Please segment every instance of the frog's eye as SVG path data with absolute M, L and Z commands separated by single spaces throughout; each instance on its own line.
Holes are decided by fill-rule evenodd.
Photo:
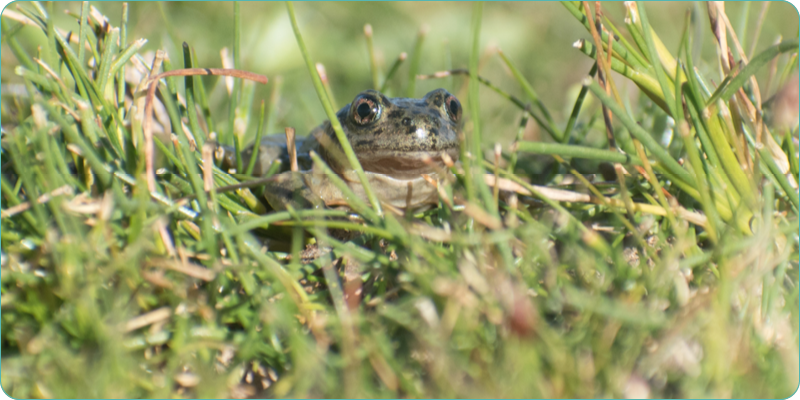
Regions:
M 458 122 L 461 117 L 461 107 L 460 103 L 456 97 L 451 95 L 446 98 L 446 108 L 450 118 L 454 122 Z
M 361 96 L 356 99 L 351 107 L 351 113 L 355 122 L 361 125 L 366 125 L 378 119 L 381 111 L 380 102 L 371 96 Z

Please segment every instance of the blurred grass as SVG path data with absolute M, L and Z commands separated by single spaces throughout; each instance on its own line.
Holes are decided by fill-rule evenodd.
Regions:
M 80 27 L 81 3 L 32 3 L 10 4 L 2 19 L 2 274 L 0 280 L 2 387 L 12 397 L 750 397 L 788 397 L 798 383 L 798 267 L 797 122 L 781 127 L 762 105 L 797 69 L 797 12 L 785 3 L 770 3 L 762 25 L 757 19 L 763 3 L 726 3 L 725 13 L 736 33 L 727 42 L 738 61 L 734 37 L 748 50 L 756 82 L 734 77 L 720 64 L 710 19 L 704 3 L 603 3 L 604 28 L 620 33 L 607 65 L 598 62 L 598 76 L 619 90 L 607 91 L 599 81 L 583 81 L 598 55 L 610 51 L 583 27 L 583 3 L 297 3 L 294 35 L 285 3 L 129 3 L 125 19 L 121 3 L 95 3 L 90 25 Z M 461 99 L 468 119 L 458 181 L 442 183 L 442 204 L 419 215 L 398 216 L 352 197 L 354 214 L 331 210 L 290 210 L 264 215 L 258 188 L 219 189 L 253 177 L 229 174 L 206 162 L 212 132 L 223 141 L 238 139 L 243 146 L 263 131 L 292 126 L 302 135 L 331 115 L 330 90 L 342 101 L 382 81 L 402 51 L 410 55 L 386 84 L 388 95 L 421 94 L 444 85 Z M 159 83 L 163 130 L 169 125 L 175 135 L 155 135 L 160 155 L 154 191 L 148 191 L 142 122 L 143 95 L 121 102 L 120 90 L 133 89 L 119 75 L 142 64 L 119 61 L 164 48 L 163 69 L 221 67 L 220 50 L 227 46 L 230 65 L 269 76 L 268 86 L 235 80 L 230 96 L 221 77 L 168 78 Z M 518 194 L 499 196 L 483 173 L 499 173 Z M 371 23 L 378 76 L 374 77 L 363 27 Z M 446 79 L 408 79 L 451 68 L 469 69 Z M 332 91 L 317 78 L 314 62 L 324 64 Z M 552 190 L 532 183 L 567 189 L 571 200 L 555 200 Z M 575 85 L 588 95 L 576 104 L 566 88 Z M 64 32 L 85 32 L 67 46 Z M 103 13 L 112 29 L 94 22 Z M 342 238 L 341 229 L 364 233 Z M 130 45 L 140 38 L 149 40 L 140 48 Z M 580 38 L 583 52 L 571 47 Z
M 363 30 L 365 24 L 372 23 L 379 62 L 384 75 L 400 52 L 412 53 L 419 27 L 426 24 L 430 29 L 422 49 L 419 71 L 424 74 L 446 69 L 444 42 L 449 47 L 454 68 L 467 67 L 470 44 L 462 38 L 469 38 L 470 5 L 436 2 L 338 2 L 298 5 L 300 23 L 315 40 L 309 43 L 311 53 L 324 65 L 339 101 L 347 101 L 372 84 Z M 557 3 L 499 3 L 485 11 L 480 49 L 499 47 L 528 79 L 558 120 L 565 120 L 572 106 L 565 89 L 577 84 L 591 65 L 590 61 L 568 48 L 584 32 Z M 302 136 L 326 117 L 304 69 L 302 57 L 291 34 L 291 28 L 282 3 L 244 3 L 242 19 L 242 68 L 272 77 L 280 75 L 285 81 L 283 93 L 292 95 L 283 98 L 270 133 L 281 131 L 283 126 L 294 126 Z M 182 65 L 181 43 L 185 41 L 196 49 L 199 66 L 220 67 L 219 49 L 226 47 L 233 49 L 233 3 L 192 3 L 170 2 L 162 4 L 166 25 L 157 3 L 141 2 L 130 4 L 128 38 L 148 38 L 143 51 L 166 49 L 174 65 Z M 497 96 L 487 93 L 482 100 L 482 109 L 497 134 L 485 143 L 490 146 L 497 139 L 505 146 L 513 140 L 519 115 Z M 766 48 L 779 33 L 785 38 L 793 37 L 797 25 L 791 5 L 773 1 L 767 12 L 768 21 L 759 37 L 759 48 Z M 683 22 L 683 10 L 695 5 L 678 6 L 667 2 L 652 2 L 653 14 L 661 16 L 652 22 L 656 31 L 673 33 L 662 38 L 669 49 L 677 48 L 680 32 L 672 23 Z M 501 59 L 482 54 L 481 75 L 523 99 L 524 93 L 505 69 Z M 419 81 L 415 87 L 418 96 L 443 85 L 466 102 L 466 81 L 455 80 L 456 88 L 447 87 L 448 81 Z M 227 96 L 218 85 L 210 100 L 222 119 L 227 117 Z M 122 11 L 120 2 L 101 2 L 94 5 L 117 24 Z M 408 61 L 390 87 L 394 95 L 406 95 Z M 56 24 L 66 30 L 77 30 L 77 22 L 57 11 Z M 42 41 L 42 33 L 32 29 L 23 29 L 19 39 L 26 39 L 32 44 Z M 706 39 L 711 38 L 707 18 L 699 14 L 696 24 Z M 710 40 L 699 40 L 701 52 L 706 58 L 715 53 Z M 742 4 L 733 1 L 727 5 L 732 19 L 738 21 Z M 619 7 L 608 7 L 608 15 L 619 24 L 625 12 Z M 757 19 L 760 6 L 754 4 L 749 11 L 751 32 Z M 79 3 L 67 2 L 58 7 L 80 13 Z M 269 87 L 257 87 L 256 98 L 268 98 Z M 527 134 L 537 137 L 548 136 L 532 126 Z M 4 75 L 13 78 L 13 69 L 3 68 Z M 254 129 L 249 129 L 248 138 L 254 137 Z M 14 65 L 13 57 L 3 65 Z M 210 83 L 218 79 L 201 78 Z

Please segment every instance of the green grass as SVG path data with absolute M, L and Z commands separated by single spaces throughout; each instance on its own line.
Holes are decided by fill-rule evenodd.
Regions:
M 726 41 L 737 63 L 746 48 L 748 65 L 721 66 L 707 10 L 685 2 L 677 5 L 603 3 L 603 31 L 595 31 L 594 9 L 587 18 L 583 4 L 347 4 L 346 15 L 324 3 L 146 5 L 96 4 L 110 20 L 106 28 L 87 4 L 35 3 L 9 5 L 2 18 L 2 259 L 0 279 L 0 384 L 11 397 L 624 397 L 789 397 L 798 386 L 798 126 L 781 126 L 763 104 L 797 71 L 797 15 L 777 15 L 775 3 L 763 22 L 747 17 L 758 5 L 729 5 L 726 16 L 735 29 Z M 212 137 L 241 149 L 254 138 L 293 125 L 300 133 L 334 115 L 332 91 L 342 100 L 378 84 L 393 96 L 444 86 L 460 97 L 467 118 L 456 180 L 443 182 L 440 206 L 416 215 L 396 215 L 367 190 L 367 202 L 351 196 L 350 211 L 294 209 L 267 213 L 247 164 L 231 175 L 208 162 Z M 269 85 L 236 79 L 228 92 L 223 77 L 175 76 L 159 81 L 154 135 L 144 129 L 145 86 L 134 87 L 122 77 L 153 64 L 148 52 L 164 46 L 167 57 L 156 58 L 162 70 L 219 67 L 219 48 L 228 47 L 232 67 L 267 75 Z M 296 50 L 275 49 L 266 67 L 257 66 L 262 49 L 251 47 L 256 14 Z M 538 7 L 554 19 L 534 38 L 540 46 L 506 39 L 521 17 Z M 336 18 L 346 19 L 362 10 L 374 19 L 334 30 Z M 790 35 L 773 44 L 776 26 L 788 18 Z M 346 142 L 343 151 L 363 182 L 363 170 Z M 212 32 L 204 22 L 226 18 L 227 33 Z M 571 70 L 547 67 L 569 57 L 582 57 Z M 552 38 L 568 29 L 579 50 Z M 443 23 L 423 28 L 414 9 Z M 151 169 L 145 145 L 152 138 L 156 149 Z M 580 83 L 572 100 L 565 93 L 569 81 Z M 503 191 L 486 179 L 484 174 L 500 175 Z M 162 26 L 148 29 L 147 8 Z M 329 80 L 318 77 L 316 62 L 325 64 Z M 434 78 L 431 73 L 453 68 L 448 77 Z M 504 51 L 486 50 L 495 37 Z

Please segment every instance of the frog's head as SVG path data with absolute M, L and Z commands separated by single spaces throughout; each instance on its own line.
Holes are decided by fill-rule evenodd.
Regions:
M 352 147 L 364 169 L 372 172 L 396 176 L 412 176 L 432 172 L 432 167 L 424 160 L 429 159 L 436 164 L 442 165 L 442 154 L 446 153 L 451 159 L 456 160 L 459 154 L 459 134 L 462 123 L 462 108 L 458 99 L 444 89 L 437 89 L 425 95 L 422 99 L 402 98 L 388 98 L 378 91 L 367 90 L 357 95 L 353 101 L 338 112 L 337 116 Z M 326 132 L 335 144 L 339 144 L 330 125 L 326 124 Z

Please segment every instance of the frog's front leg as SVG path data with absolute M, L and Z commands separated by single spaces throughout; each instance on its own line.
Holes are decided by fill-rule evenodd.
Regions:
M 285 136 L 281 142 L 279 135 L 270 135 L 262 139 L 252 173 L 253 176 L 262 176 L 268 171 L 272 163 L 276 160 L 281 160 L 281 162 L 288 158 L 288 153 L 286 149 Z M 224 146 L 220 145 L 215 152 L 215 156 L 217 160 L 221 160 L 221 168 L 225 171 L 229 171 L 236 170 L 237 165 L 235 148 L 231 146 Z M 241 151 L 242 166 L 243 170 L 235 173 L 244 173 L 253 155 L 255 145 L 251 145 Z
M 259 145 L 257 156 L 252 173 L 253 176 L 263 176 L 269 169 L 272 164 L 275 160 L 280 160 L 282 165 L 278 172 L 284 171 L 289 169 L 289 157 L 285 135 L 281 134 L 274 134 L 263 137 Z M 236 168 L 236 154 L 235 149 L 231 146 L 219 146 L 215 154 L 216 159 L 221 160 L 221 166 L 223 170 L 228 171 Z M 246 169 L 253 155 L 255 145 L 251 145 L 241 151 L 242 165 L 243 169 Z M 307 158 L 307 153 L 302 153 L 298 152 L 298 160 L 301 166 L 305 166 L 307 163 L 304 158 Z M 302 150 L 305 144 L 305 138 L 297 138 L 295 145 L 297 149 Z M 245 171 L 237 171 L 237 173 L 242 173 Z
M 287 209 L 287 204 L 296 209 L 325 208 L 325 201 L 309 186 L 309 181 L 310 173 L 306 172 L 296 172 L 288 171 L 283 173 L 273 176 L 271 181 L 265 184 L 264 192 L 264 196 L 272 208 L 277 211 Z

